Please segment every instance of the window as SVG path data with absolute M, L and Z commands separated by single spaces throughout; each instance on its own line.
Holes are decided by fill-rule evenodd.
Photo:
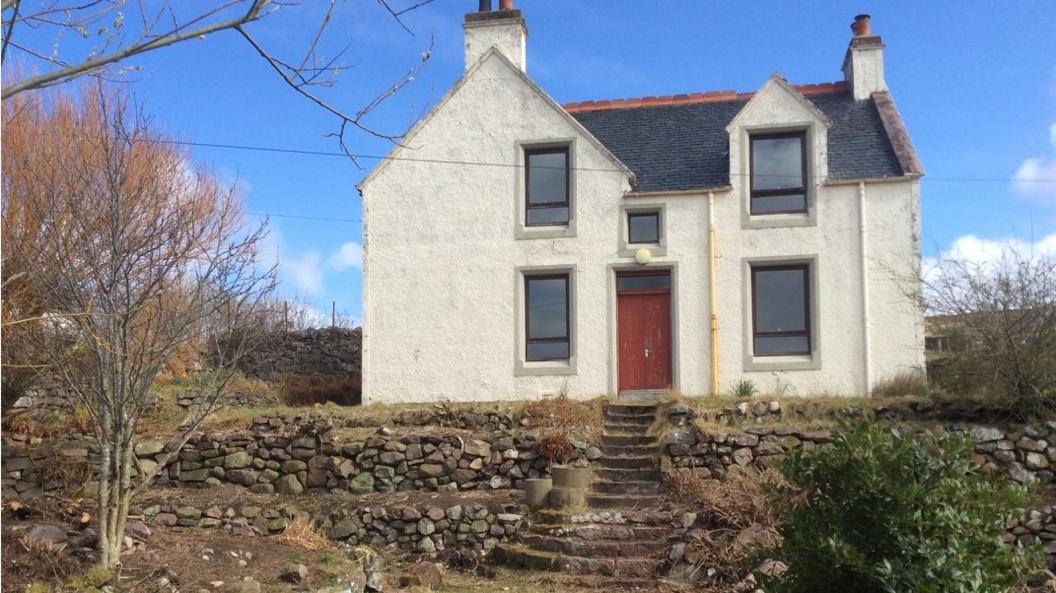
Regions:
M 568 225 L 569 220 L 570 205 L 569 200 L 569 151 L 567 146 L 557 148 L 533 149 L 525 149 L 526 226 Z
M 525 276 L 526 348 L 524 358 L 528 361 L 565 360 L 570 357 L 569 292 L 569 275 L 565 274 Z
M 809 273 L 809 265 L 789 265 L 783 266 L 751 267 L 753 350 L 756 356 L 805 355 L 811 353 Z
M 750 136 L 750 189 L 751 197 L 750 214 L 807 213 L 806 141 L 804 132 L 780 134 L 756 135 Z
M 628 213 L 628 243 L 633 244 L 659 244 L 661 235 L 660 215 L 659 211 L 643 212 L 638 212 L 632 211 Z

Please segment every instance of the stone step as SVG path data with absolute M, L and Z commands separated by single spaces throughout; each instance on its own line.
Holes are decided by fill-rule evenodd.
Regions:
M 661 556 L 666 552 L 668 547 L 665 541 L 655 540 L 606 540 L 586 539 L 575 537 L 523 534 L 518 539 L 520 544 L 535 550 L 557 553 L 563 555 L 581 556 L 590 558 L 603 557 L 617 558 L 624 557 L 640 557 Z
M 562 525 L 569 528 L 588 527 L 663 527 L 671 531 L 675 518 L 672 512 L 653 508 L 636 509 L 624 508 L 625 509 L 603 510 L 596 509 L 581 511 L 569 511 L 550 509 L 542 509 L 533 513 L 533 518 L 538 524 L 555 526 Z
M 601 437 L 601 444 L 605 446 L 611 445 L 617 446 L 653 445 L 657 442 L 655 437 L 636 434 L 603 434 Z
M 592 494 L 587 496 L 587 503 L 591 508 L 604 509 L 632 509 L 651 508 L 659 506 L 660 502 L 660 497 L 655 495 L 642 495 L 634 494 L 630 495 L 618 494 Z
M 648 427 L 655 421 L 655 417 L 651 415 L 628 415 L 622 414 L 606 413 L 604 416 L 604 423 L 609 423 L 631 425 L 638 425 L 643 427 Z
M 659 469 L 659 461 L 657 457 L 653 456 L 604 456 L 596 460 L 601 467 L 609 469 Z
M 613 403 L 605 404 L 604 410 L 606 414 L 634 415 L 643 416 L 648 416 L 655 419 L 658 407 L 654 404 Z
M 599 574 L 607 576 L 622 576 L 643 578 L 652 577 L 661 562 L 655 559 L 631 558 L 591 558 L 540 551 L 516 544 L 500 543 L 493 550 L 492 557 L 496 562 L 504 565 L 538 570 L 561 571 L 576 574 Z
M 648 430 L 648 426 L 633 424 L 626 424 L 612 423 L 607 421 L 603 423 L 603 427 L 606 433 L 617 433 L 635 435 L 647 435 Z
M 657 469 L 611 469 L 599 468 L 594 470 L 594 475 L 596 479 L 611 481 L 652 481 L 659 482 L 662 478 L 661 471 Z
M 664 525 L 611 524 L 578 524 L 574 525 L 549 523 L 533 523 L 529 529 L 530 533 L 541 535 L 567 537 L 576 537 L 584 539 L 601 540 L 644 540 L 665 541 L 672 531 L 671 527 Z
M 659 444 L 651 444 L 649 445 L 638 445 L 626 446 L 604 445 L 600 448 L 606 456 L 658 456 L 661 452 Z
M 595 493 L 606 494 L 638 494 L 655 495 L 659 493 L 660 485 L 658 481 L 611 481 L 595 480 L 592 485 L 592 489 Z

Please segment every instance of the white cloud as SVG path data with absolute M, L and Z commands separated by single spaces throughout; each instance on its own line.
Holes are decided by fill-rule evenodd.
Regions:
M 340 271 L 350 268 L 361 268 L 363 260 L 363 248 L 360 243 L 353 241 L 343 243 L 340 248 L 330 256 L 328 263 L 331 268 Z
M 949 249 L 942 251 L 938 257 L 925 258 L 923 265 L 925 279 L 937 273 L 939 261 L 950 259 L 962 260 L 978 266 L 983 266 L 1000 261 L 1005 255 L 1014 252 L 1024 256 L 1056 256 L 1056 233 L 1052 233 L 1034 242 L 1026 241 L 1012 237 L 1001 239 L 987 239 L 972 235 L 961 236 L 955 240 Z
M 1049 140 L 1053 151 L 1048 157 L 1033 157 L 1025 159 L 1014 174 L 1013 181 L 1013 186 L 1017 192 L 1024 196 L 1037 199 L 1056 201 L 1056 122 L 1049 127 Z
M 291 279 L 298 290 L 309 295 L 321 293 L 324 286 L 324 272 L 320 254 L 316 251 L 309 251 L 297 257 L 280 257 L 280 265 L 284 273 Z

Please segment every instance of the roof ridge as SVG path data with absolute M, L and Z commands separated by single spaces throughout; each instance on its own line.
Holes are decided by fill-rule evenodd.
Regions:
M 661 96 L 650 96 L 634 98 L 575 102 L 562 105 L 570 113 L 586 111 L 662 106 L 668 106 L 707 103 L 750 99 L 756 92 L 738 92 L 734 90 L 724 90 Z M 828 93 L 847 91 L 851 88 L 846 81 L 798 85 L 791 85 L 798 91 L 807 96 Z

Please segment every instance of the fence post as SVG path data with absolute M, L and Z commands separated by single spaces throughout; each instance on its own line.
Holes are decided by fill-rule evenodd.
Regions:
M 332 329 L 337 327 L 336 326 L 336 300 L 332 301 Z

